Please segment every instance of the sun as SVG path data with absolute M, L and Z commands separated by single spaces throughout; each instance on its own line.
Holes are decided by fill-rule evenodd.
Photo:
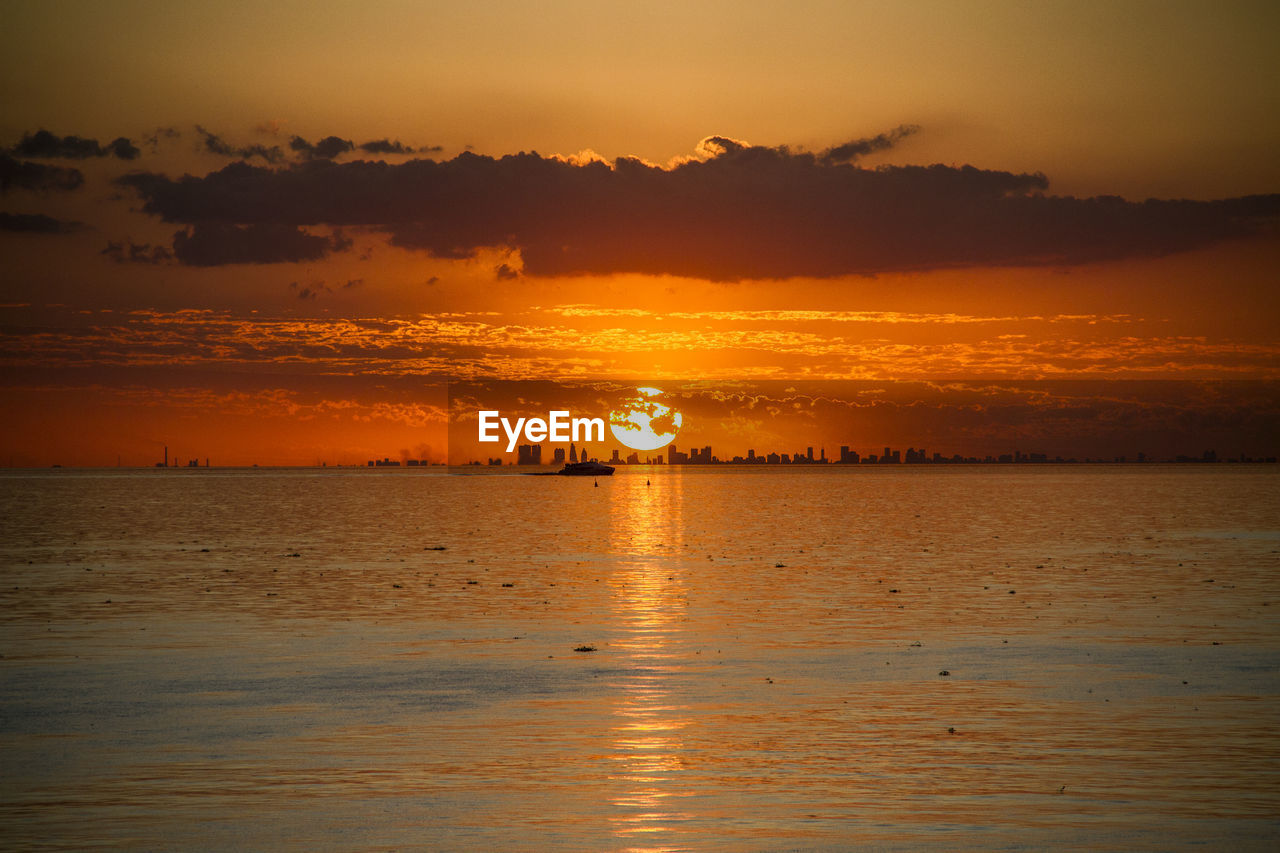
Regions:
M 610 413 L 609 419 L 611 431 L 616 439 L 629 448 L 636 450 L 654 450 L 669 444 L 675 437 L 682 424 L 682 414 L 663 402 L 663 391 L 652 387 L 639 387 L 635 396 L 624 397 Z

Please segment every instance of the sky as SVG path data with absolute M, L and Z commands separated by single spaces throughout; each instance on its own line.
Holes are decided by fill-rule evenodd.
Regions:
M 755 448 L 925 446 L 949 456 L 1026 450 L 1068 456 L 1280 453 L 1278 302 L 1280 186 L 1280 12 L 1273 3 L 1081 2 L 539 4 L 3 2 L 0 36 L 0 392 L 0 465 L 151 465 L 164 453 L 222 464 L 356 464 L 382 457 L 447 458 L 449 386 L 475 382 L 666 383 L 718 399 L 679 441 L 714 444 L 725 458 Z

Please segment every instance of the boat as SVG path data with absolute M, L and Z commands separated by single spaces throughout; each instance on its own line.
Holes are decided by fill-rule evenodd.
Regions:
M 567 476 L 611 476 L 615 471 L 614 467 L 608 466 L 593 460 L 584 462 L 568 463 L 557 474 Z
M 585 462 L 568 463 L 559 471 L 520 472 L 527 476 L 554 476 L 558 475 L 573 476 L 611 476 L 614 472 L 615 468 L 595 461 L 583 461 Z

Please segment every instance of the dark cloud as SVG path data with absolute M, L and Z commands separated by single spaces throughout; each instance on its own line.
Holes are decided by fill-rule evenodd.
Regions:
M 135 159 L 140 156 L 141 151 L 126 138 L 120 137 L 111 142 L 105 149 L 119 159 L 128 160 Z
M 68 191 L 79 188 L 84 182 L 83 174 L 77 169 L 54 166 L 26 161 L 20 161 L 6 154 L 0 153 L 0 192 L 6 192 L 12 189 L 47 191 L 57 190 Z
M 700 141 L 695 151 L 704 156 L 715 157 L 725 154 L 735 154 L 750 148 L 749 144 L 723 136 L 709 136 Z
M 874 136 L 855 140 L 827 150 L 823 155 L 823 160 L 829 163 L 851 162 L 862 156 L 893 147 L 900 140 L 919 131 L 920 126 L 903 124 L 891 131 Z
M 320 281 L 305 285 L 301 285 L 296 281 L 289 283 L 289 289 L 294 292 L 297 298 L 305 301 L 309 300 L 314 301 L 320 294 L 330 294 L 334 291 L 324 282 Z
M 499 280 L 512 280 L 520 277 L 520 271 L 505 263 L 503 263 L 494 268 L 495 277 Z
M 192 266 L 213 266 L 229 264 L 257 264 L 306 261 L 322 258 L 331 251 L 344 247 L 345 242 L 338 238 L 310 234 L 297 227 L 272 223 L 240 226 L 214 222 L 197 224 L 174 235 L 173 253 L 181 264 Z
M 84 228 L 82 223 L 71 221 L 64 221 L 42 214 L 27 214 L 0 212 L 0 230 L 21 232 L 54 234 L 75 232 Z
M 335 228 L 329 240 L 329 249 L 333 252 L 341 252 L 350 249 L 353 245 L 353 240 L 345 235 L 341 229 Z
M 173 253 L 166 247 L 161 245 L 143 244 L 136 244 L 128 240 L 118 242 L 110 241 L 100 254 L 120 263 L 162 264 L 173 260 Z
M 364 279 L 350 279 L 342 283 L 331 286 L 324 280 L 314 281 L 308 284 L 301 284 L 297 281 L 290 282 L 289 288 L 300 300 L 315 300 L 321 295 L 334 294 L 336 285 L 338 290 L 349 290 L 363 287 Z
M 180 138 L 181 133 L 177 128 L 171 127 L 160 127 L 153 133 L 141 140 L 147 144 L 152 153 L 158 153 L 162 141 Z
M 354 145 L 350 140 L 346 140 L 336 136 L 325 137 L 313 145 L 299 136 L 293 136 L 289 143 L 291 150 L 298 152 L 308 159 L 325 159 L 330 160 L 354 149 Z
M 269 163 L 278 163 L 284 159 L 284 154 L 278 146 L 272 146 L 268 147 L 258 144 L 241 147 L 236 147 L 227 143 L 219 136 L 198 125 L 195 128 L 201 137 L 203 149 L 214 154 L 246 160 L 256 157 L 261 158 Z
M 360 144 L 359 149 L 364 152 L 375 154 L 392 154 L 401 155 L 414 153 L 414 148 L 404 145 L 398 140 L 393 142 L 386 138 L 379 140 L 373 140 Z M 437 152 L 443 149 L 439 146 L 434 146 L 429 148 L 421 149 L 425 152 Z
M 350 140 L 331 135 L 312 144 L 302 137 L 294 135 L 290 140 L 289 147 L 306 159 L 334 159 L 346 153 L 357 150 L 370 154 L 395 155 L 409 155 L 415 153 L 437 153 L 443 150 L 442 146 L 430 146 L 417 149 L 386 138 L 368 141 L 357 145 Z
M 125 160 L 132 160 L 138 158 L 141 152 L 128 138 L 120 137 L 105 145 L 100 145 L 96 139 L 84 138 L 73 135 L 59 137 L 44 128 L 34 133 L 24 134 L 22 140 L 10 148 L 11 153 L 21 157 L 79 159 L 113 156 Z
M 530 153 L 494 158 L 467 153 L 443 162 L 421 159 L 400 163 L 311 161 L 274 169 L 236 163 L 202 177 L 134 173 L 119 180 L 141 193 L 145 210 L 171 222 L 269 226 L 287 229 L 308 225 L 365 226 L 386 230 L 394 244 L 446 258 L 468 257 L 485 246 L 520 250 L 525 274 L 539 276 L 636 272 L 726 280 L 804 276 L 827 277 L 888 271 L 1000 265 L 1066 265 L 1137 256 L 1156 256 L 1257 233 L 1280 212 L 1280 195 L 1213 201 L 1126 201 L 1117 197 L 1081 198 L 1047 196 L 1045 175 L 939 165 L 862 168 L 844 161 L 888 144 L 908 131 L 902 129 L 816 154 L 749 145 L 721 136 L 707 138 L 699 147 L 704 156 L 663 169 L 632 158 L 582 163 Z

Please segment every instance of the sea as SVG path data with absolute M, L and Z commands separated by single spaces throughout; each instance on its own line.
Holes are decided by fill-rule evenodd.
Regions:
M 512 469 L 65 469 L 0 471 L 0 847 L 9 850 L 841 851 L 846 850 L 1275 850 L 1280 844 L 1280 465 L 1082 465 L 622 467 L 613 478 L 528 477 Z

